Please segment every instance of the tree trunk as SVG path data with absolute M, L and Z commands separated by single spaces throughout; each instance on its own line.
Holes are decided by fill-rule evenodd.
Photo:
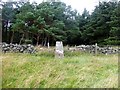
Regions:
M 49 36 L 48 38 L 48 42 L 47 45 L 49 49 Z
M 10 42 L 13 43 L 14 33 L 14 32 L 13 30 Z
M 6 38 L 5 36 L 5 42 L 9 43 L 6 41 L 8 41 L 7 38 L 8 37 L 7 26 L 6 26 L 5 30 L 5 34 Z
M 2 41 L 2 28 L 0 28 L 0 44 Z
M 44 40 L 42 38 L 42 42 L 41 44 L 43 47 L 44 43 Z
M 42 37 L 41 41 L 41 45 L 44 46 L 44 37 Z
M 22 37 L 20 40 L 19 44 L 21 44 L 22 41 L 24 37 L 24 33 L 23 32 Z
M 38 46 L 39 42 L 39 36 L 40 38 L 39 34 L 37 37 L 37 41 L 36 46 Z
M 28 39 L 29 41 L 29 34 L 26 30 L 25 35 L 25 39 Z
M 44 34 L 42 34 L 41 45 L 44 46 Z
M 47 41 L 47 37 L 46 39 L 45 37 L 44 46 L 46 46 Z

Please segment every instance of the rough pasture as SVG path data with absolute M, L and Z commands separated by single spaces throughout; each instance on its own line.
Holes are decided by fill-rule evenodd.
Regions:
M 96 56 L 92 54 L 84 52 L 74 51 L 71 52 L 69 51 L 65 48 L 65 55 L 64 59 L 58 59 L 54 58 L 54 47 L 49 49 L 49 50 L 46 48 L 40 48 L 39 46 L 38 52 L 35 54 L 12 53 L 6 53 L 1 55 L 0 58 L 2 58 L 2 87 L 5 88 L 117 88 L 118 86 L 118 54 L 107 55 L 101 54 L 96 55 Z

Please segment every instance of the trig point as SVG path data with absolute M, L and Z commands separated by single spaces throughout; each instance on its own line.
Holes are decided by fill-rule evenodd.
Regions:
M 62 41 L 56 41 L 56 47 L 55 54 L 55 58 L 63 58 L 64 56 L 63 44 Z

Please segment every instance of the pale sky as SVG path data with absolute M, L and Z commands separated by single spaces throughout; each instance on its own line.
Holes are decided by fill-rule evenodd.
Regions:
M 72 8 L 77 10 L 81 15 L 85 7 L 90 13 L 95 9 L 95 6 L 99 4 L 99 1 L 111 1 L 109 0 L 59 0 L 66 3 L 66 5 L 71 5 Z M 30 2 L 33 2 L 34 1 L 38 3 L 41 3 L 43 0 L 30 0 Z M 44 0 L 45 1 L 47 0 Z M 56 1 L 57 1 L 58 0 L 56 0 Z M 113 1 L 114 1 L 115 0 L 113 0 Z
M 66 3 L 66 5 L 71 5 L 71 6 L 73 9 L 76 9 L 81 15 L 85 7 L 91 13 L 94 9 L 96 5 L 98 5 L 99 4 L 99 1 L 110 1 L 110 0 L 59 0 Z M 43 0 L 29 0 L 30 2 L 34 2 L 35 1 L 36 3 L 41 3 Z M 25 0 L 1 0 L 5 2 L 7 1 L 25 1 Z M 45 1 L 45 0 L 44 0 Z M 113 1 L 114 1 L 114 0 Z
M 71 5 L 72 8 L 77 10 L 80 14 L 83 12 L 84 8 L 85 8 L 90 12 L 92 12 L 94 9 L 97 4 L 98 6 L 99 0 L 61 0 L 61 1 L 66 3 L 66 5 Z M 34 1 L 38 3 L 40 3 L 44 0 L 30 0 L 30 2 L 33 2 Z
M 85 7 L 89 12 L 93 12 L 91 11 L 94 10 L 95 6 L 98 5 L 99 1 L 100 0 L 64 0 L 65 3 L 69 5 L 71 5 L 72 8 L 75 9 L 80 13 L 82 13 Z

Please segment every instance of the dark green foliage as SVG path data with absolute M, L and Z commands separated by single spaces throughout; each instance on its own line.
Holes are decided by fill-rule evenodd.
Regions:
M 117 24 L 119 24 L 118 20 L 119 22 L 118 18 L 120 15 L 116 15 L 118 14 L 118 6 L 119 6 L 117 2 L 101 2 L 100 1 L 99 6 L 96 7 L 90 18 L 88 23 L 84 26 L 86 27 L 84 32 L 83 33 L 82 37 L 86 43 L 91 44 L 96 43 L 96 42 L 100 44 L 113 44 L 117 45 L 120 44 L 118 40 L 119 33 L 118 33 L 120 26 Z M 113 20 L 113 17 L 117 17 L 115 18 Z M 111 37 L 115 39 L 110 39 Z
M 32 40 L 29 40 L 27 39 L 23 41 L 25 42 L 23 43 L 28 44 L 32 44 Z
M 106 39 L 102 42 L 102 44 L 109 45 L 120 45 L 120 40 L 117 40 L 116 37 L 110 37 Z
M 3 3 L 2 14 L 2 31 L 3 42 L 12 43 L 20 43 L 18 44 L 27 43 L 25 44 L 30 43 L 38 45 L 39 44 L 46 46 L 48 41 L 51 45 L 55 45 L 55 41 L 59 40 L 64 42 L 64 44 L 74 45 L 85 44 L 95 44 L 95 43 L 108 45 L 107 44 L 113 45 L 117 45 L 120 44 L 119 40 L 120 32 L 120 2 L 114 1 L 114 2 L 111 1 L 107 2 L 99 2 L 99 5 L 97 6 L 96 7 L 91 15 L 89 13 L 85 8 L 84 11 L 81 16 L 76 10 L 72 10 L 71 6 L 67 6 L 65 3 L 61 2 L 43 2 L 38 5 L 35 3 L 30 4 L 29 2 L 24 3 L 16 2 L 9 2 Z

